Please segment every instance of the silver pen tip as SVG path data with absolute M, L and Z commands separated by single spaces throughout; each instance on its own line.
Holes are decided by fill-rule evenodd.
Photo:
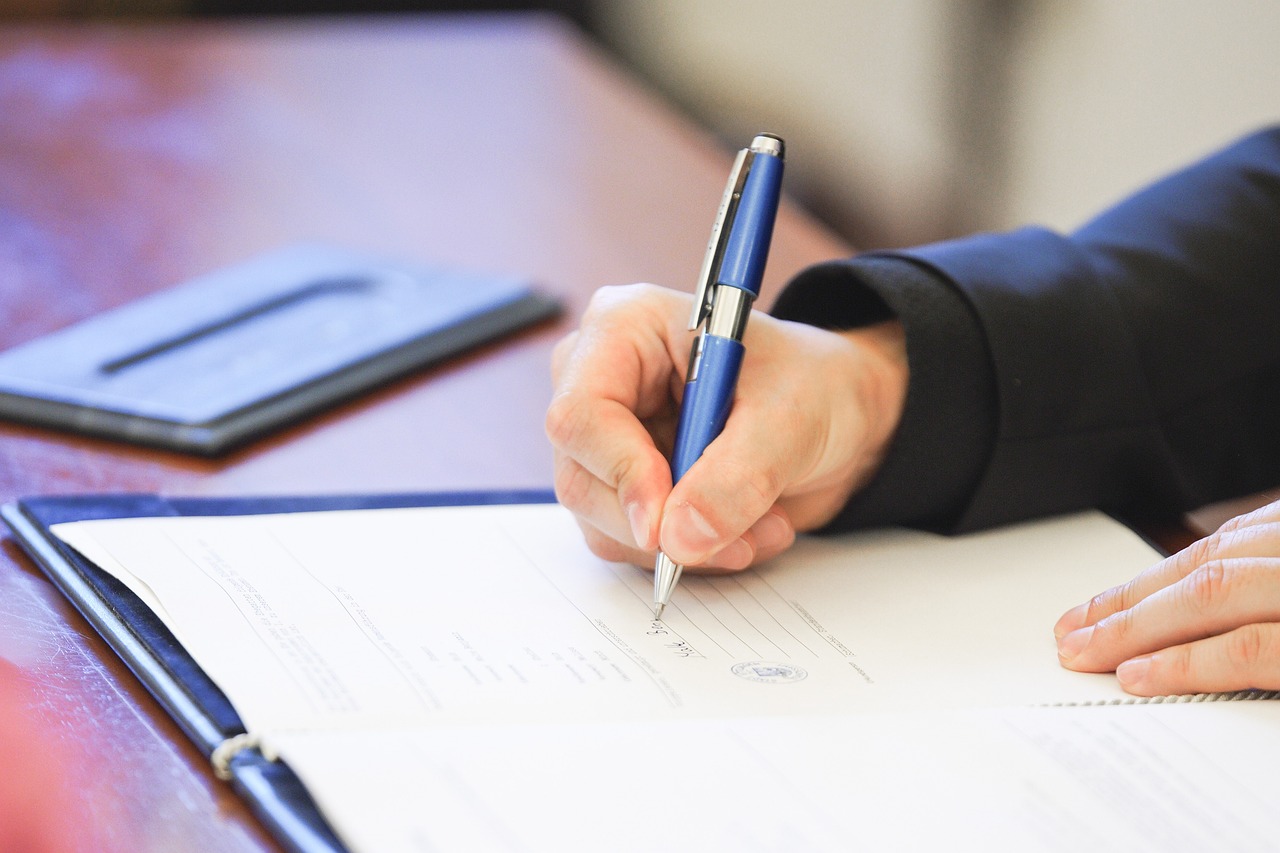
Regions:
M 659 550 L 655 564 L 654 579 L 654 598 L 653 598 L 655 618 L 659 618 L 665 606 L 670 600 L 683 569 L 681 565 L 675 563 Z

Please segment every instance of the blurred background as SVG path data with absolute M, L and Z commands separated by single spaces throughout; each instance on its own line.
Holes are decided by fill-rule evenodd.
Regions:
M 1280 4 L 1267 0 L 1216 0 L 1212 4 L 1155 0 L 672 0 L 550 0 L 546 2 L 483 2 L 415 0 L 268 0 L 0 0 L 0 20 L 537 10 L 565 15 L 642 78 L 734 149 L 758 129 L 774 130 L 788 139 L 789 190 L 830 226 L 861 248 L 902 245 L 1033 222 L 1065 229 L 1149 180 L 1258 126 L 1280 120 Z

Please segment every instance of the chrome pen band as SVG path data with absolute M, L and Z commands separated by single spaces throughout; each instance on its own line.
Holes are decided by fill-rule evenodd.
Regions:
M 710 335 L 740 342 L 744 336 L 753 301 L 750 294 L 737 288 L 726 286 L 717 286 L 713 291 L 711 312 L 707 320 L 707 326 L 696 339 L 691 349 L 686 382 L 695 382 L 698 378 L 705 345 L 705 336 Z
M 710 314 L 707 320 L 706 333 L 739 341 L 743 338 L 753 299 L 752 294 L 737 287 L 718 285 L 713 289 Z

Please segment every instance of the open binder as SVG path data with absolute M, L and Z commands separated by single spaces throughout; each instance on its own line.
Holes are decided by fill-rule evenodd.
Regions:
M 286 849 L 298 851 L 346 851 L 299 779 L 285 763 L 267 760 L 245 735 L 245 726 L 226 697 L 139 597 L 113 577 L 79 555 L 49 531 L 51 524 L 92 519 L 170 516 L 222 516 L 423 506 L 478 505 L 553 502 L 555 496 L 545 491 L 487 492 L 263 498 L 170 498 L 141 494 L 29 498 L 0 508 L 0 514 L 31 557 L 119 655 L 211 763 L 216 775 L 229 782 Z
M 651 574 L 589 556 L 571 516 L 545 491 L 280 498 L 169 498 L 151 495 L 35 497 L 0 508 L 22 546 L 110 644 L 281 844 L 294 851 L 418 849 L 424 839 L 442 849 L 651 849 L 696 850 L 737 846 L 761 832 L 801 849 L 844 850 L 855 842 L 953 846 L 963 825 L 1022 850 L 1050 822 L 1082 840 L 1102 825 L 1121 843 L 1149 843 L 1143 833 L 1155 825 L 1190 849 L 1223 831 L 1244 846 L 1280 832 L 1273 806 L 1255 794 L 1280 744 L 1275 704 L 1219 700 L 1275 698 L 1276 692 L 1179 697 L 1150 705 L 1121 693 L 1110 676 L 1064 672 L 1054 665 L 1046 615 L 1109 576 L 1126 576 L 1154 555 L 1134 534 L 1098 513 L 957 537 L 893 530 L 798 542 L 785 560 L 728 578 L 692 578 L 680 587 L 663 622 L 650 621 Z M 489 657 L 496 667 L 519 661 L 539 687 L 542 671 L 565 683 L 566 666 L 600 678 L 586 687 L 536 694 L 547 702 L 518 709 L 523 678 L 477 688 L 432 669 L 445 711 L 424 727 L 400 716 L 383 728 L 272 727 L 242 678 L 289 663 L 235 650 L 210 658 L 210 638 L 223 650 L 236 615 L 212 578 L 182 565 L 192 542 L 217 542 L 234 578 L 238 557 L 266 571 L 252 595 L 289 594 L 306 610 L 346 606 L 327 596 L 324 572 L 340 565 L 344 587 L 377 623 L 388 601 L 415 626 L 411 647 L 457 637 L 457 649 L 498 649 L 482 631 L 518 636 L 512 658 Z M 352 667 L 373 674 L 352 624 L 326 620 Z M 773 634 L 774 651 L 732 649 L 750 617 Z M 1232 812 L 1225 826 L 1200 825 L 1183 800 Z M 80 555 L 84 551 L 105 567 L 142 566 L 147 552 L 162 574 L 117 576 Z M 258 682 L 274 703 L 296 688 L 278 679 Z M 1024 781 L 1049 822 L 1027 820 Z M 935 819 L 905 825 L 894 815 L 923 807 Z M 1082 776 L 1058 759 L 1064 750 L 1094 769 Z M 471 658 L 451 664 L 444 648 L 435 661 L 458 675 Z M 556 649 L 582 652 L 581 658 L 548 659 Z M 1096 785 L 1099 765 L 1121 778 Z M 316 582 L 320 600 L 300 588 L 305 576 Z M 364 711 L 391 708 L 374 694 Z M 670 801 L 688 806 L 674 816 L 662 812 Z M 1137 746 L 1117 753 L 1117 736 Z M 1184 799 L 1165 802 L 1172 785 Z M 1080 564 L 1087 578 L 1063 573 Z M 376 585 L 382 598 L 360 598 Z

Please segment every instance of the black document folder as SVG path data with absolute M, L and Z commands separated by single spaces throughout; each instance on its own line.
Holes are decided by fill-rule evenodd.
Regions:
M 559 304 L 520 279 L 427 266 L 320 245 L 301 245 L 282 249 L 212 273 L 0 353 L 0 417 L 203 455 L 214 455 L 377 385 L 554 315 Z
M 79 555 L 50 531 L 52 524 L 93 519 L 169 516 L 226 516 L 315 511 L 554 502 L 550 491 L 485 492 L 248 498 L 182 498 L 140 494 L 27 498 L 0 508 L 0 514 L 28 554 L 92 624 L 214 766 L 217 775 L 227 780 L 286 849 L 297 851 L 346 851 L 297 777 L 283 762 L 271 762 L 254 749 L 234 749 L 246 729 L 226 696 L 201 669 L 151 609 L 119 581 Z

